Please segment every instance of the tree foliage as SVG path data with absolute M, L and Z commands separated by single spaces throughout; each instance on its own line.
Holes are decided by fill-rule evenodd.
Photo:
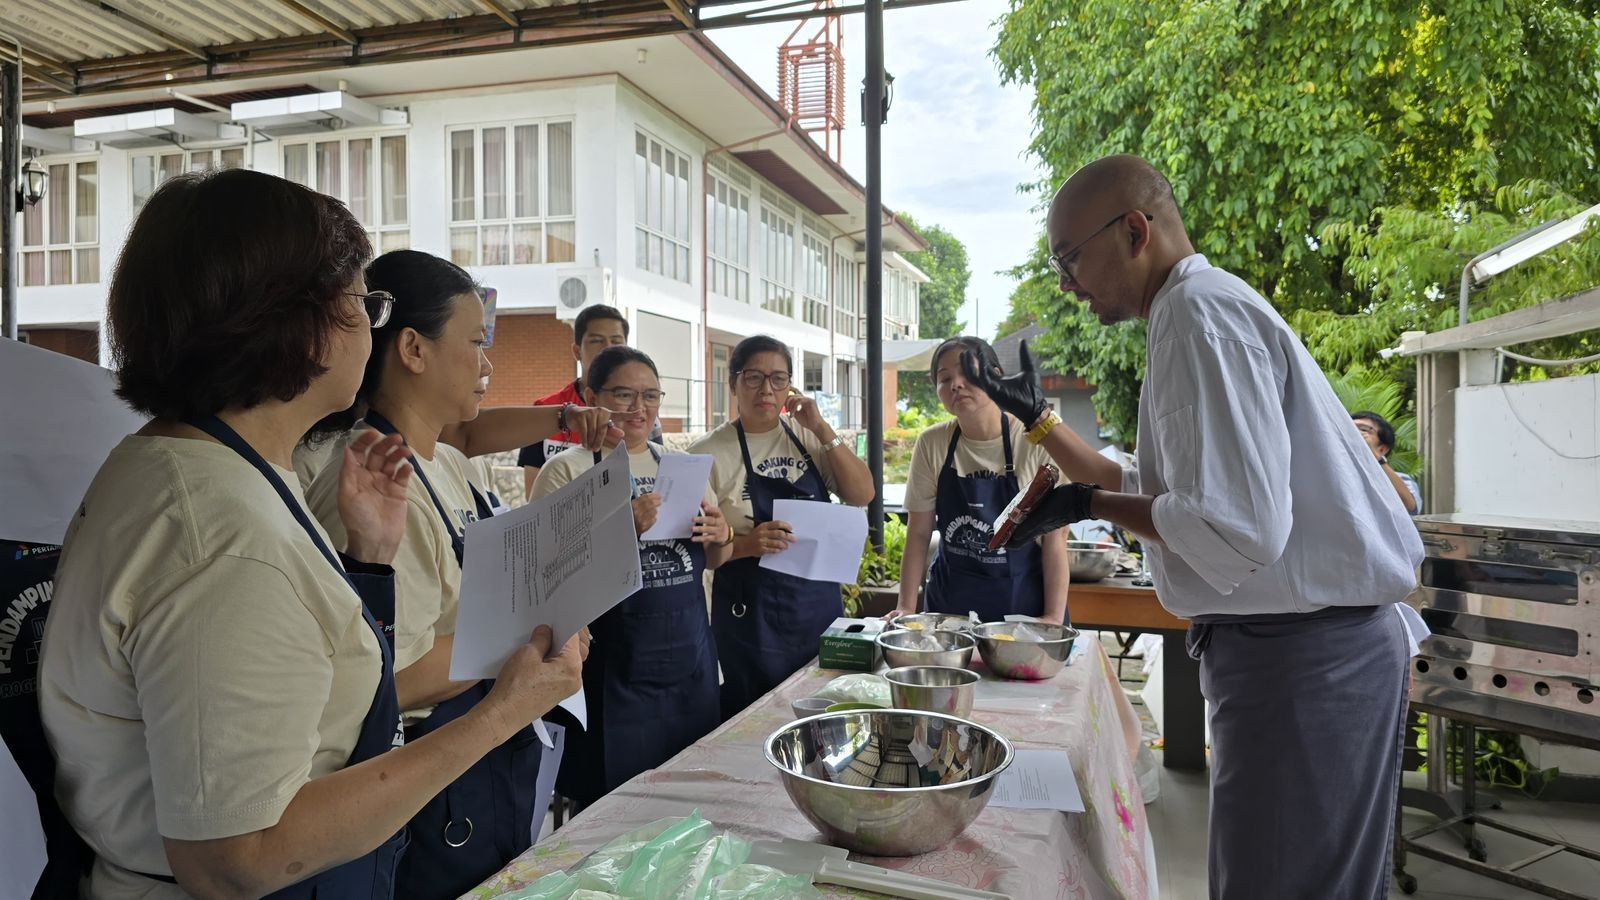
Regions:
M 928 276 L 930 281 L 920 286 L 918 335 L 922 339 L 941 339 L 961 334 L 966 324 L 956 318 L 965 301 L 971 275 L 967 250 L 964 244 L 946 229 L 937 225 L 919 226 L 903 212 L 899 217 L 918 232 L 930 246 L 927 250 L 904 254 L 906 259 Z M 905 372 L 899 379 L 898 397 L 925 410 L 940 408 L 930 379 L 923 373 Z
M 1012 0 L 993 52 L 1003 78 L 1032 86 L 1035 130 L 1029 150 L 1044 164 L 1039 198 L 1082 164 L 1109 153 L 1139 153 L 1168 174 L 1197 249 L 1255 286 L 1300 329 L 1323 365 L 1343 366 L 1397 340 L 1400 331 L 1454 308 L 1454 277 L 1469 257 L 1549 211 L 1600 201 L 1600 1 L 1458 0 L 1449 4 L 1393 0 L 1246 0 L 1225 4 L 1196 0 L 1133 4 L 1120 0 Z M 1014 305 L 1061 324 L 1066 333 L 1052 336 L 1054 365 L 1092 377 L 1096 370 L 1128 377 L 1138 368 L 1118 363 L 1126 341 L 1105 334 L 1058 292 L 1051 296 L 1041 251 L 1023 264 Z M 1138 387 L 1101 382 L 1098 404 L 1111 430 L 1132 437 L 1125 401 Z M 1560 284 L 1545 281 L 1528 290 L 1491 284 L 1485 295 L 1504 295 L 1482 310 L 1557 297 Z M 1547 264 L 1511 280 L 1538 279 L 1558 268 Z

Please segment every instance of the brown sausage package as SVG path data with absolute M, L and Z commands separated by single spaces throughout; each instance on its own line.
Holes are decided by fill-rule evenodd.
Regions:
M 1030 514 L 1049 491 L 1056 487 L 1060 479 L 1060 471 L 1054 465 L 1047 463 L 1041 466 L 1026 490 L 1019 492 L 1006 507 L 995 522 L 993 535 L 988 545 L 990 552 L 1003 546 L 1020 523 Z

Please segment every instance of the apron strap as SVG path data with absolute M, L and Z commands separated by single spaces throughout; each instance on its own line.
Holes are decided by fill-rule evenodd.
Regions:
M 326 559 L 354 589 L 349 575 L 313 525 L 308 515 L 270 464 L 233 429 L 216 415 L 186 421 L 190 425 L 202 431 L 231 449 L 262 473 L 278 494 L 288 509 Z
M 1002 440 L 1004 456 L 1004 474 L 1008 476 L 1014 473 L 1013 449 L 1010 439 L 1010 418 L 1002 411 Z M 961 434 L 960 425 L 954 426 L 943 468 L 953 468 L 954 457 Z
M 459 565 L 464 557 L 464 538 L 455 528 L 448 513 L 420 464 L 413 464 L 414 473 L 428 494 L 450 537 Z M 365 422 L 385 435 L 398 434 L 397 428 L 388 420 L 375 410 L 369 409 L 364 418 Z M 475 489 L 470 487 L 476 506 L 481 515 L 487 504 Z

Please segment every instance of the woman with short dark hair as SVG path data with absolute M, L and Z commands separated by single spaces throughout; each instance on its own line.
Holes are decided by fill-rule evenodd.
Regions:
M 1417 483 L 1410 475 L 1395 470 L 1389 463 L 1389 456 L 1395 447 L 1396 435 L 1392 424 L 1380 414 L 1372 411 L 1359 411 L 1351 414 L 1352 421 L 1377 460 L 1381 470 L 1407 512 L 1414 516 L 1421 512 L 1421 495 Z
M 723 678 L 722 713 L 725 720 L 761 697 L 817 654 L 821 633 L 843 612 L 840 585 L 801 578 L 759 566 L 761 557 L 786 550 L 794 540 L 789 523 L 773 518 L 774 500 L 795 499 L 829 503 L 836 492 L 845 503 L 860 506 L 870 502 L 876 490 L 868 467 L 822 417 L 814 400 L 805 396 L 794 382 L 793 359 L 788 347 L 771 336 L 757 335 L 743 339 L 732 351 L 729 372 L 738 416 L 693 444 L 690 451 L 713 456 L 711 488 L 733 530 L 732 559 L 717 570 L 713 584 L 712 621 Z
M 366 433 L 343 450 L 337 502 L 348 545 L 337 557 L 305 509 L 290 462 L 295 443 L 316 421 L 352 403 L 369 352 L 371 327 L 386 319 L 392 297 L 367 291 L 362 274 L 371 250 L 361 225 L 341 203 L 286 180 L 245 170 L 175 177 L 154 193 L 135 222 L 110 288 L 109 321 L 120 396 L 154 419 L 113 449 L 89 488 L 66 539 L 43 644 L 39 706 L 56 765 L 55 798 L 92 857 L 60 862 L 84 867 L 86 895 L 94 898 L 272 897 L 390 897 L 407 820 L 466 768 L 578 687 L 582 648 L 576 640 L 548 662 L 549 633 L 542 630 L 506 664 L 489 699 L 448 728 L 402 747 L 392 657 L 382 626 L 393 622 L 393 559 L 402 534 L 410 466 L 399 438 Z

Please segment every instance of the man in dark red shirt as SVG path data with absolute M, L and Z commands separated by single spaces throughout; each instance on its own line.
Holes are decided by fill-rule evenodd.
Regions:
M 606 305 L 593 305 L 582 310 L 573 323 L 573 342 L 571 350 L 573 357 L 580 365 L 580 377 L 558 391 L 534 401 L 537 406 L 572 404 L 583 406 L 581 373 L 586 373 L 592 360 L 601 352 L 611 346 L 627 344 L 630 326 L 620 310 Z M 525 473 L 525 496 L 531 495 L 532 485 L 540 469 L 548 459 L 568 448 L 583 443 L 578 436 L 570 432 L 558 432 L 543 441 L 523 448 L 517 458 Z

